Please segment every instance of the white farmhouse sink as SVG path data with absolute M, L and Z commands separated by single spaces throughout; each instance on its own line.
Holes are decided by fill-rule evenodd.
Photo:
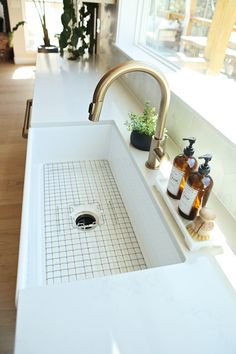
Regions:
M 184 258 L 158 207 L 115 124 L 111 122 L 92 123 L 88 122 L 73 126 L 37 128 L 31 129 L 28 142 L 20 245 L 17 290 L 28 287 L 52 284 L 59 282 L 84 279 L 92 277 L 167 265 L 183 262 Z M 81 210 L 95 216 L 97 226 L 90 229 L 78 229 L 75 223 Z M 100 259 L 95 258 L 94 253 L 99 254 Z M 88 271 L 84 270 L 88 264 Z M 127 249 L 132 251 L 127 254 Z

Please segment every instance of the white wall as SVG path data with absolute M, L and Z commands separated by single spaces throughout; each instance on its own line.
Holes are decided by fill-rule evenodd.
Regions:
M 34 52 L 30 52 L 26 51 L 25 42 L 24 32 L 24 28 L 20 27 L 14 34 L 14 40 L 13 44 L 14 48 L 14 60 L 16 64 L 31 64 L 35 63 L 36 59 L 36 53 Z M 19 21 L 25 20 L 23 8 L 24 0 L 8 0 L 8 7 L 10 20 L 11 28 L 15 26 Z

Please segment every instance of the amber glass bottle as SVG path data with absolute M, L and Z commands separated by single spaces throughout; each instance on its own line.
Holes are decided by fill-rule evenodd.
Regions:
M 198 172 L 194 172 L 190 174 L 185 185 L 179 204 L 178 208 L 180 215 L 187 219 L 192 220 L 196 217 L 198 210 L 206 205 L 208 198 L 213 186 L 213 181 L 210 175 L 209 177 L 210 169 L 208 163 L 212 158 L 211 154 L 207 154 L 198 158 L 205 159 L 205 162 L 199 166 Z
M 169 179 L 167 188 L 167 192 L 169 196 L 175 199 L 180 199 L 186 180 L 190 173 L 196 170 L 197 166 L 197 162 L 194 156 L 193 158 L 194 150 L 192 146 L 196 140 L 193 136 L 189 138 L 182 138 L 189 141 L 189 145 L 184 149 L 183 154 L 180 154 L 175 157 Z

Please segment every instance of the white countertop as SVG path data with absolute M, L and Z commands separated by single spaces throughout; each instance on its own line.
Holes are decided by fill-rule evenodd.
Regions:
M 59 286 L 24 290 L 19 298 L 16 343 L 16 354 L 22 353 L 27 354 L 53 354 L 77 353 L 90 354 L 170 354 L 174 353 L 189 354 L 236 354 L 236 338 L 235 334 L 236 320 L 235 294 L 224 278 L 221 272 L 216 272 L 214 262 L 210 259 L 200 259 L 190 264 L 183 264 L 154 269 L 68 284 L 64 286 Z
M 53 56 L 49 55 L 43 55 L 39 54 L 37 57 L 37 74 L 36 76 L 33 103 L 32 118 L 31 127 L 52 124 L 59 124 L 68 122 L 75 123 L 79 120 L 86 120 L 89 101 L 88 92 L 93 92 L 94 86 L 101 75 L 96 66 L 95 58 L 92 62 L 85 61 L 82 66 L 81 62 L 75 61 L 67 61 L 62 59 L 57 55 Z M 79 80 L 74 79 L 79 75 Z M 93 76 L 90 75 L 91 71 L 93 72 Z
M 102 76 L 106 69 L 104 67 L 101 60 L 96 57 L 91 58 L 90 60 L 76 61 L 70 61 L 62 58 L 56 54 L 53 56 L 50 54 L 39 54 L 37 57 L 37 73 L 35 81 L 32 114 L 31 127 L 36 127 L 50 125 L 69 125 L 78 123 L 80 121 L 88 121 L 88 109 L 89 105 L 92 100 L 92 96 L 97 83 Z M 108 90 L 101 115 L 101 119 L 112 119 L 111 115 L 115 115 L 117 110 L 122 113 L 124 109 L 122 106 L 124 93 L 119 95 L 120 85 L 114 82 Z M 121 96 L 118 105 L 114 97 L 114 93 Z M 132 105 L 137 109 L 137 101 L 128 108 L 132 111 Z M 128 116 L 126 111 L 125 116 Z
M 180 246 L 186 257 L 185 263 L 107 277 L 61 285 L 22 290 L 19 295 L 17 320 L 15 354 L 55 354 L 65 353 L 98 354 L 170 354 L 174 353 L 193 354 L 231 354 L 236 353 L 236 304 L 235 257 L 226 245 L 223 253 L 220 249 L 189 252 L 184 244 L 183 238 L 160 197 L 154 190 L 155 172 L 147 170 L 144 166 L 146 154 L 131 148 L 133 155 L 155 196 L 157 201 L 163 208 L 163 216 L 168 220 Z M 101 74 L 102 66 L 86 63 L 86 71 L 81 63 L 62 61 L 56 54 L 46 55 L 39 54 L 38 58 L 33 113 L 31 126 L 73 124 L 78 120 L 87 120 L 87 108 L 92 98 L 92 93 Z M 115 84 L 108 92 L 101 119 L 116 119 L 116 122 L 128 144 L 129 134 L 123 124 L 124 117 L 138 105 L 130 93 L 126 92 L 119 84 Z

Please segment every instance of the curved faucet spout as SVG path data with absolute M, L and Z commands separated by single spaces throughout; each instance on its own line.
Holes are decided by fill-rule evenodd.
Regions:
M 93 96 L 93 100 L 89 107 L 89 120 L 94 121 L 98 121 L 100 116 L 104 98 L 108 88 L 112 83 L 122 75 L 127 73 L 134 72 L 142 72 L 146 73 L 150 75 L 156 80 L 159 85 L 161 93 L 161 98 L 156 129 L 155 134 L 152 138 L 152 142 L 151 145 L 148 159 L 146 163 L 146 166 L 151 169 L 156 169 L 158 166 L 160 161 L 165 154 L 163 140 L 164 142 L 164 133 L 166 121 L 167 112 L 169 107 L 170 97 L 170 92 L 168 84 L 165 78 L 155 70 L 144 63 L 137 61 L 129 61 L 125 63 L 120 64 L 109 70 L 100 80 L 97 85 Z

